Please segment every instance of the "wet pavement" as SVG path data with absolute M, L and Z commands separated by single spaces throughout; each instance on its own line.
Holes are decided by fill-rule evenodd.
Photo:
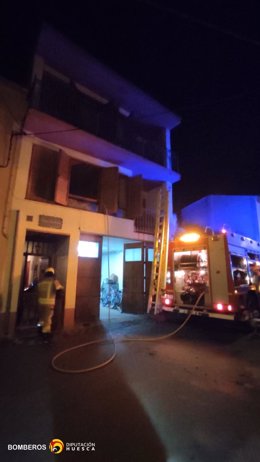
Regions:
M 53 460 L 54 455 L 49 448 L 49 443 L 56 438 L 62 441 L 66 448 L 57 456 L 72 462 L 79 459 L 103 462 L 190 462 L 260 462 L 260 337 L 247 329 L 212 320 L 193 319 L 175 336 L 155 341 L 124 341 L 132 337 L 162 337 L 180 326 L 180 322 L 160 316 L 156 321 L 152 317 L 139 315 L 114 315 L 109 319 L 103 319 L 101 323 L 78 327 L 72 331 L 55 335 L 51 343 L 45 343 L 35 330 L 27 331 L 11 342 L 7 341 L 1 343 L 1 461 L 44 461 Z M 107 362 L 114 351 L 114 343 L 110 337 L 114 338 L 117 355 L 111 363 L 95 371 L 79 374 L 65 374 L 55 371 L 51 365 L 52 358 L 60 351 L 98 339 L 107 338 L 107 342 L 87 346 L 68 352 L 57 360 L 56 364 L 68 370 L 86 368 Z

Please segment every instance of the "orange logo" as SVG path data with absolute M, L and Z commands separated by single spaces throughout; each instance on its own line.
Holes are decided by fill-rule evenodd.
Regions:
M 62 452 L 64 448 L 64 443 L 59 439 L 54 439 L 50 442 L 49 447 L 50 451 L 55 454 L 58 454 Z

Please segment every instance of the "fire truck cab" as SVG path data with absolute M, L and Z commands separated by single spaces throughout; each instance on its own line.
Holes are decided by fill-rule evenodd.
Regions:
M 214 233 L 209 229 L 204 230 L 194 229 L 176 235 L 175 239 L 169 243 L 168 256 L 168 266 L 166 282 L 166 290 L 161 299 L 163 310 L 187 313 L 193 309 L 194 314 L 217 318 L 246 321 L 259 316 L 260 248 L 259 242 L 235 233 L 222 232 Z M 200 296 L 199 302 L 195 304 Z

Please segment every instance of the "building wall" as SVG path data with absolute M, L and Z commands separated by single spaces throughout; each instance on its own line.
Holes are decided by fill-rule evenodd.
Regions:
M 134 232 L 134 220 L 119 218 L 98 213 L 81 210 L 54 204 L 25 199 L 31 159 L 32 148 L 35 138 L 25 135 L 21 140 L 18 163 L 15 167 L 16 176 L 14 186 L 11 192 L 10 213 L 11 218 L 8 222 L 8 257 L 4 273 L 3 296 L 3 312 L 9 312 L 11 319 L 9 329 L 14 325 L 19 293 L 24 257 L 24 246 L 27 230 L 69 236 L 69 244 L 67 260 L 67 271 L 66 275 L 65 314 L 65 323 L 72 320 L 75 306 L 78 260 L 77 247 L 81 235 L 108 235 L 128 239 L 152 241 L 153 236 Z M 61 229 L 55 229 L 39 225 L 39 215 L 44 215 L 48 217 L 55 217 L 61 219 L 62 224 Z M 64 253 L 61 248 L 60 256 L 64 258 Z M 70 152 L 71 155 L 80 156 L 75 152 Z M 10 281 L 12 281 L 12 289 L 10 294 Z
M 256 214 L 258 226 L 259 234 L 259 239 L 260 237 L 260 196 L 256 196 L 255 199 L 256 210 Z
M 1 189 L 0 212 L 1 233 L 0 234 L 0 322 L 0 335 L 2 329 L 1 314 L 3 309 L 4 291 L 4 277 L 6 272 L 8 251 L 8 231 L 9 209 L 11 196 L 10 195 L 15 179 L 15 171 L 17 160 L 16 149 L 19 145 L 20 139 L 17 135 L 11 136 L 13 132 L 18 133 L 20 129 L 22 120 L 26 110 L 26 94 L 24 90 L 13 84 L 2 79 L 0 79 L 0 167 L 0 181 Z
M 220 231 L 223 226 L 228 230 L 251 238 L 255 240 L 259 240 L 259 204 L 256 196 L 243 196 L 211 195 L 205 197 L 200 200 L 193 203 L 186 207 L 182 211 L 182 225 L 195 224 L 204 227 L 209 227 L 214 231 Z
M 40 232 L 68 236 L 68 248 L 59 248 L 56 256 L 62 279 L 66 279 L 65 310 L 65 324 L 72 320 L 76 297 L 78 259 L 77 246 L 81 235 L 110 236 L 138 241 L 153 241 L 153 235 L 134 231 L 134 220 L 140 213 L 136 211 L 142 208 L 142 203 L 154 210 L 155 200 L 155 192 L 147 186 L 148 180 L 155 183 L 167 182 L 170 198 L 170 217 L 172 217 L 172 182 L 178 181 L 179 175 L 171 168 L 170 130 L 180 123 L 180 118 L 166 110 L 158 103 L 75 47 L 64 38 L 47 28 L 41 35 L 35 57 L 30 95 L 34 97 L 27 108 L 25 92 L 17 89 L 14 92 L 4 89 L 5 97 L 0 99 L 0 129 L 4 141 L 0 146 L 0 164 L 0 179 L 2 198 L 0 202 L 0 215 L 2 226 L 0 241 L 0 310 L 9 323 L 9 332 L 15 323 L 24 259 L 24 246 L 27 232 Z M 125 210 L 116 211 L 99 200 L 99 204 L 104 206 L 102 210 L 109 210 L 111 215 L 40 201 L 26 199 L 33 143 L 40 144 L 55 150 L 65 151 L 70 157 L 102 167 L 115 167 L 116 172 L 128 177 L 124 189 L 127 197 Z M 91 124 L 100 113 L 101 103 L 104 110 L 104 129 L 108 129 L 109 121 L 119 123 L 111 127 L 116 136 L 93 130 L 81 123 L 87 121 Z M 40 215 L 60 220 L 61 227 L 39 224 Z M 65 126 L 68 121 L 72 124 L 69 131 L 80 128 L 78 139 L 73 135 L 65 141 Z M 59 90 L 64 82 L 69 96 L 58 99 Z M 13 142 L 11 148 L 9 142 L 12 129 L 21 133 L 13 138 Z M 92 112 L 86 117 L 87 100 L 90 108 L 98 106 L 98 110 Z M 107 189 L 102 191 L 110 193 L 112 189 L 107 178 Z M 40 140 L 30 134 L 43 132 Z M 64 178 L 60 172 L 57 176 L 64 187 Z M 126 218 L 112 216 L 121 211 Z M 145 175 L 147 182 L 143 190 L 141 184 Z M 80 124 L 78 118 L 80 107 L 83 111 Z M 41 93 L 45 82 L 49 83 L 47 90 Z M 25 120 L 23 128 L 27 134 L 20 132 L 21 124 Z M 72 101 L 73 113 L 67 111 Z M 55 158 L 55 153 L 49 157 L 51 163 Z M 125 113 L 133 114 L 129 120 Z M 143 121 L 144 110 L 148 114 Z M 39 157 L 35 167 L 39 169 Z M 44 194 L 48 190 L 43 183 Z M 11 100 L 6 107 L 6 98 Z M 67 149 L 63 146 L 69 146 L 74 149 Z M 55 48 L 49 45 L 55 42 Z M 121 161 L 126 167 L 120 167 Z M 89 156 L 90 148 L 94 150 Z M 66 184 L 63 189 L 66 193 Z

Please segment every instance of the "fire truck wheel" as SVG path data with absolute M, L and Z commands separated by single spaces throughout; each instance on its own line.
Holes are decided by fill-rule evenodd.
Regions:
M 252 316 L 253 319 L 257 319 L 260 318 L 260 313 L 258 309 L 257 309 L 253 311 Z
M 244 308 L 241 312 L 240 317 L 239 315 L 239 320 L 243 322 L 250 322 L 251 316 L 251 314 L 249 310 L 245 309 Z

